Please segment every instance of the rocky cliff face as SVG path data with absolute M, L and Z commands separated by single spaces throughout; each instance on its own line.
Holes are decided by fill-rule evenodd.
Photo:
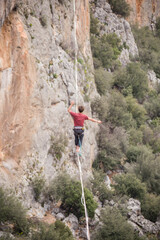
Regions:
M 0 141 L 0 184 L 6 182 L 8 185 L 16 183 L 17 191 L 26 198 L 26 190 L 28 193 L 28 205 L 31 195 L 28 191 L 30 180 L 35 176 L 41 173 L 49 181 L 58 171 L 65 170 L 78 177 L 78 168 L 76 164 L 76 159 L 74 143 L 74 139 L 72 131 L 73 122 L 67 111 L 68 105 L 70 100 L 75 100 L 76 88 L 74 74 L 74 53 L 75 43 L 74 39 L 73 6 L 73 2 L 68 0 L 62 1 L 55 0 L 34 1 L 18 1 L 5 1 L 0 3 L 0 21 L 1 25 L 0 34 L 0 90 L 1 94 L 0 105 L 0 128 L 1 132 Z M 95 88 L 93 73 L 93 68 L 89 37 L 89 4 L 88 0 L 83 1 L 77 0 L 76 5 L 77 27 L 78 53 L 78 104 L 84 104 L 86 109 L 85 113 L 91 116 L 91 110 L 89 101 L 97 95 Z M 96 124 L 87 122 L 83 149 L 85 158 L 82 165 L 86 177 L 91 173 L 91 167 L 96 151 L 96 141 L 95 139 L 97 128 Z M 55 157 L 54 144 L 58 144 L 58 141 L 64 144 L 63 151 L 61 160 Z M 67 141 L 63 141 L 64 137 Z
M 122 65 L 126 65 L 130 60 L 129 59 L 130 55 L 134 56 L 138 55 L 138 49 L 134 39 L 133 33 L 132 33 L 130 25 L 124 18 L 120 17 L 113 13 L 109 4 L 104 0 L 100 0 L 95 3 L 95 1 L 92 1 L 92 10 L 94 17 L 98 19 L 101 31 L 100 29 L 101 34 L 116 33 L 116 34 L 121 40 L 122 44 L 124 44 L 128 47 L 123 49 L 119 58 L 120 61 Z
M 153 28 L 157 17 L 160 16 L 160 1 L 158 0 L 125 0 L 130 4 L 131 8 L 131 13 L 128 19 L 130 23 L 136 24 L 136 23 L 140 26 L 148 26 L 151 28 Z

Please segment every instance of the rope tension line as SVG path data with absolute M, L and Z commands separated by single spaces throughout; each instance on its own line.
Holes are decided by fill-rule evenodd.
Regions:
M 77 24 L 76 9 L 75 0 L 73 0 L 74 19 L 74 33 L 75 49 L 75 55 L 74 74 L 75 78 L 76 94 L 76 100 L 75 104 L 76 108 L 76 113 L 77 111 L 78 99 L 78 90 L 77 73 L 77 55 L 78 49 L 77 38 L 76 34 Z M 80 154 L 82 153 L 77 153 L 78 163 L 80 178 L 82 193 L 81 199 L 81 203 L 83 204 L 85 212 L 86 225 L 87 233 L 87 239 L 90 240 L 89 226 L 88 221 L 88 216 L 86 204 L 85 198 L 84 189 L 82 174 L 82 169 L 80 159 Z M 81 152 L 81 143 L 79 139 L 80 149 Z

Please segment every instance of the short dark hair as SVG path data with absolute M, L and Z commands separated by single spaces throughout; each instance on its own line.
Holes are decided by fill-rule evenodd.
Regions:
M 81 114 L 84 110 L 84 107 L 82 106 L 78 106 L 78 109 Z

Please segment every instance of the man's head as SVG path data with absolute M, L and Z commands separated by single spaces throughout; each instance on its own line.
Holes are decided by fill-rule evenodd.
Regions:
M 78 106 L 78 109 L 81 114 L 84 110 L 84 107 L 82 106 Z

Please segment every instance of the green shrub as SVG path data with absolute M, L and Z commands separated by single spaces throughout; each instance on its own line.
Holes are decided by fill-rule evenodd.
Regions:
M 113 69 L 118 66 L 117 59 L 120 54 L 122 49 L 121 42 L 117 35 L 114 33 L 112 33 L 107 35 L 105 33 L 103 36 L 99 37 L 91 35 L 91 47 L 94 59 L 96 58 L 101 62 L 101 66 L 108 69 L 109 68 L 113 68 Z
M 128 3 L 124 0 L 117 0 L 119 1 L 115 0 L 108 0 L 109 4 L 110 4 L 112 9 L 114 13 L 119 14 L 124 17 L 126 17 L 130 15 L 130 7 Z
M 93 163 L 93 168 L 97 169 L 98 171 L 99 169 L 104 171 L 116 169 L 121 164 L 120 159 L 113 156 L 108 156 L 105 150 L 100 150 L 94 162 Z
M 101 213 L 101 220 L 102 224 L 101 225 L 97 230 L 93 237 L 93 239 L 104 240 L 104 239 L 111 240 L 134 240 L 134 231 L 132 227 L 128 222 L 127 224 L 126 218 L 121 215 L 118 209 L 109 207 L 106 207 Z
M 139 28 L 137 26 L 133 26 L 135 27 L 132 27 L 132 31 L 134 34 L 135 39 L 139 50 L 139 60 L 146 65 L 149 69 L 153 69 L 158 77 L 160 77 L 160 51 L 159 47 L 160 43 L 160 38 L 155 36 L 153 32 L 147 27 Z
M 109 98 L 108 99 L 108 103 L 107 120 L 109 121 L 115 126 L 122 126 L 126 129 L 137 126 L 136 125 L 136 123 L 132 116 L 132 114 L 128 112 L 127 108 L 127 104 L 125 99 L 123 96 L 123 95 L 116 91 L 113 91 Z
M 93 194 L 98 196 L 99 200 L 104 204 L 105 200 L 111 200 L 113 194 L 111 190 L 108 189 L 104 181 L 106 176 L 107 175 L 101 172 L 95 171 L 93 173 L 93 179 L 91 180 L 92 186 L 92 190 Z
M 32 181 L 32 185 L 33 187 L 35 200 L 38 201 L 41 193 L 42 193 L 45 187 L 45 181 L 44 177 L 40 176 L 35 177 Z
M 95 70 L 95 81 L 98 93 L 101 95 L 104 95 L 108 92 L 107 91 L 111 89 L 112 81 L 113 81 L 112 74 L 108 72 L 102 68 L 99 68 Z
M 137 162 L 138 158 L 142 155 L 148 154 L 148 151 L 146 147 L 142 145 L 138 146 L 130 146 L 128 149 L 127 154 L 126 152 L 127 161 L 130 162 Z
M 38 231 L 35 231 L 32 236 L 31 240 L 54 240 L 74 240 L 73 236 L 70 230 L 65 224 L 60 221 L 56 221 L 54 224 L 50 225 L 44 224 L 40 224 L 39 227 Z
M 147 113 L 144 107 L 143 106 L 143 105 L 138 104 L 137 100 L 133 98 L 130 96 L 126 98 L 128 112 L 129 110 L 130 114 L 131 112 L 134 120 L 135 118 L 137 125 L 137 127 L 139 127 L 145 123 L 146 119 L 146 115 Z
M 128 95 L 128 91 L 125 91 L 129 89 L 130 89 L 129 93 L 131 92 L 134 97 L 138 99 L 139 102 L 142 102 L 144 99 L 148 90 L 148 79 L 145 71 L 142 69 L 140 64 L 138 63 L 129 63 L 124 71 L 122 69 L 115 74 L 115 86 L 126 96 Z
M 110 169 L 116 168 L 121 165 L 121 160 L 124 156 L 128 147 L 128 136 L 125 130 L 126 129 L 124 129 L 120 127 L 116 127 L 112 129 L 112 126 L 103 124 L 103 126 L 101 126 L 100 131 L 98 137 L 98 143 L 99 151 L 95 161 L 94 160 L 93 167 L 97 169 L 102 169 L 106 171 Z
M 148 219 L 153 222 L 156 222 L 160 212 L 160 196 L 158 196 L 151 194 L 146 194 L 145 199 L 142 201 L 141 206 L 142 213 L 146 219 Z
M 100 120 L 101 119 L 104 123 L 105 122 L 107 121 L 108 105 L 108 98 L 105 96 L 100 97 L 102 98 L 95 98 L 93 102 L 92 100 L 91 107 L 93 115 L 95 112 L 98 116 Z
M 156 20 L 156 34 L 159 38 L 160 36 L 160 18 L 159 16 Z
M 137 161 L 137 164 L 135 168 L 136 175 L 144 182 L 145 182 L 147 186 L 149 191 L 158 194 L 160 194 L 160 159 L 159 157 L 155 158 L 155 157 L 148 149 L 148 155 L 147 152 L 145 154 L 141 155 Z
M 142 125 L 144 126 L 140 126 L 142 127 L 140 128 L 143 135 L 142 134 L 143 138 L 141 139 L 143 139 L 143 143 L 147 145 L 152 145 L 153 135 L 153 130 L 147 125 Z
M 62 134 L 61 135 L 54 137 L 56 136 L 51 136 L 51 145 L 49 150 L 48 153 L 52 154 L 52 156 L 59 160 L 61 159 L 62 155 L 63 152 L 64 154 L 65 150 L 66 145 L 67 147 L 68 141 L 68 140 L 66 136 Z
M 146 188 L 145 184 L 140 181 L 135 175 L 129 174 L 122 174 L 124 175 L 116 176 L 114 179 L 116 183 L 116 185 L 114 186 L 117 193 L 129 196 L 130 197 L 137 198 L 141 200 L 145 198 L 144 197 L 146 193 Z
M 90 33 L 97 35 L 99 35 L 100 30 L 99 27 L 99 21 L 96 17 L 95 19 L 92 13 L 90 15 Z
M 129 141 L 130 145 L 133 145 L 142 144 L 143 140 L 143 132 L 140 130 L 135 128 L 131 128 L 131 130 L 130 128 L 128 132 L 129 136 Z
M 77 216 L 78 218 L 82 216 L 84 216 L 84 207 L 81 202 L 81 186 L 80 182 L 78 182 L 70 178 L 69 175 L 62 174 L 55 179 L 54 179 L 53 183 L 51 183 L 50 187 L 50 191 L 49 195 L 55 198 L 56 198 L 56 200 L 60 199 L 62 202 L 62 206 L 68 213 L 72 213 L 71 212 Z M 94 216 L 94 212 L 97 207 L 97 203 L 93 200 L 93 196 L 91 192 L 86 188 L 84 189 L 85 195 L 86 204 L 87 208 L 89 217 L 93 218 L 92 217 Z
M 147 112 L 151 119 L 153 119 L 159 117 L 160 117 L 160 110 L 159 112 L 160 106 L 160 95 L 155 95 L 157 96 L 151 96 L 145 103 L 145 107 L 147 111 Z
M 16 197 L 14 195 L 10 194 L 6 191 L 4 191 L 1 187 L 0 189 L 0 222 L 5 223 L 6 221 L 14 224 L 14 227 L 15 231 L 24 233 L 28 233 L 29 227 L 28 222 L 26 216 L 26 212 L 22 205 L 20 201 L 18 201 Z

